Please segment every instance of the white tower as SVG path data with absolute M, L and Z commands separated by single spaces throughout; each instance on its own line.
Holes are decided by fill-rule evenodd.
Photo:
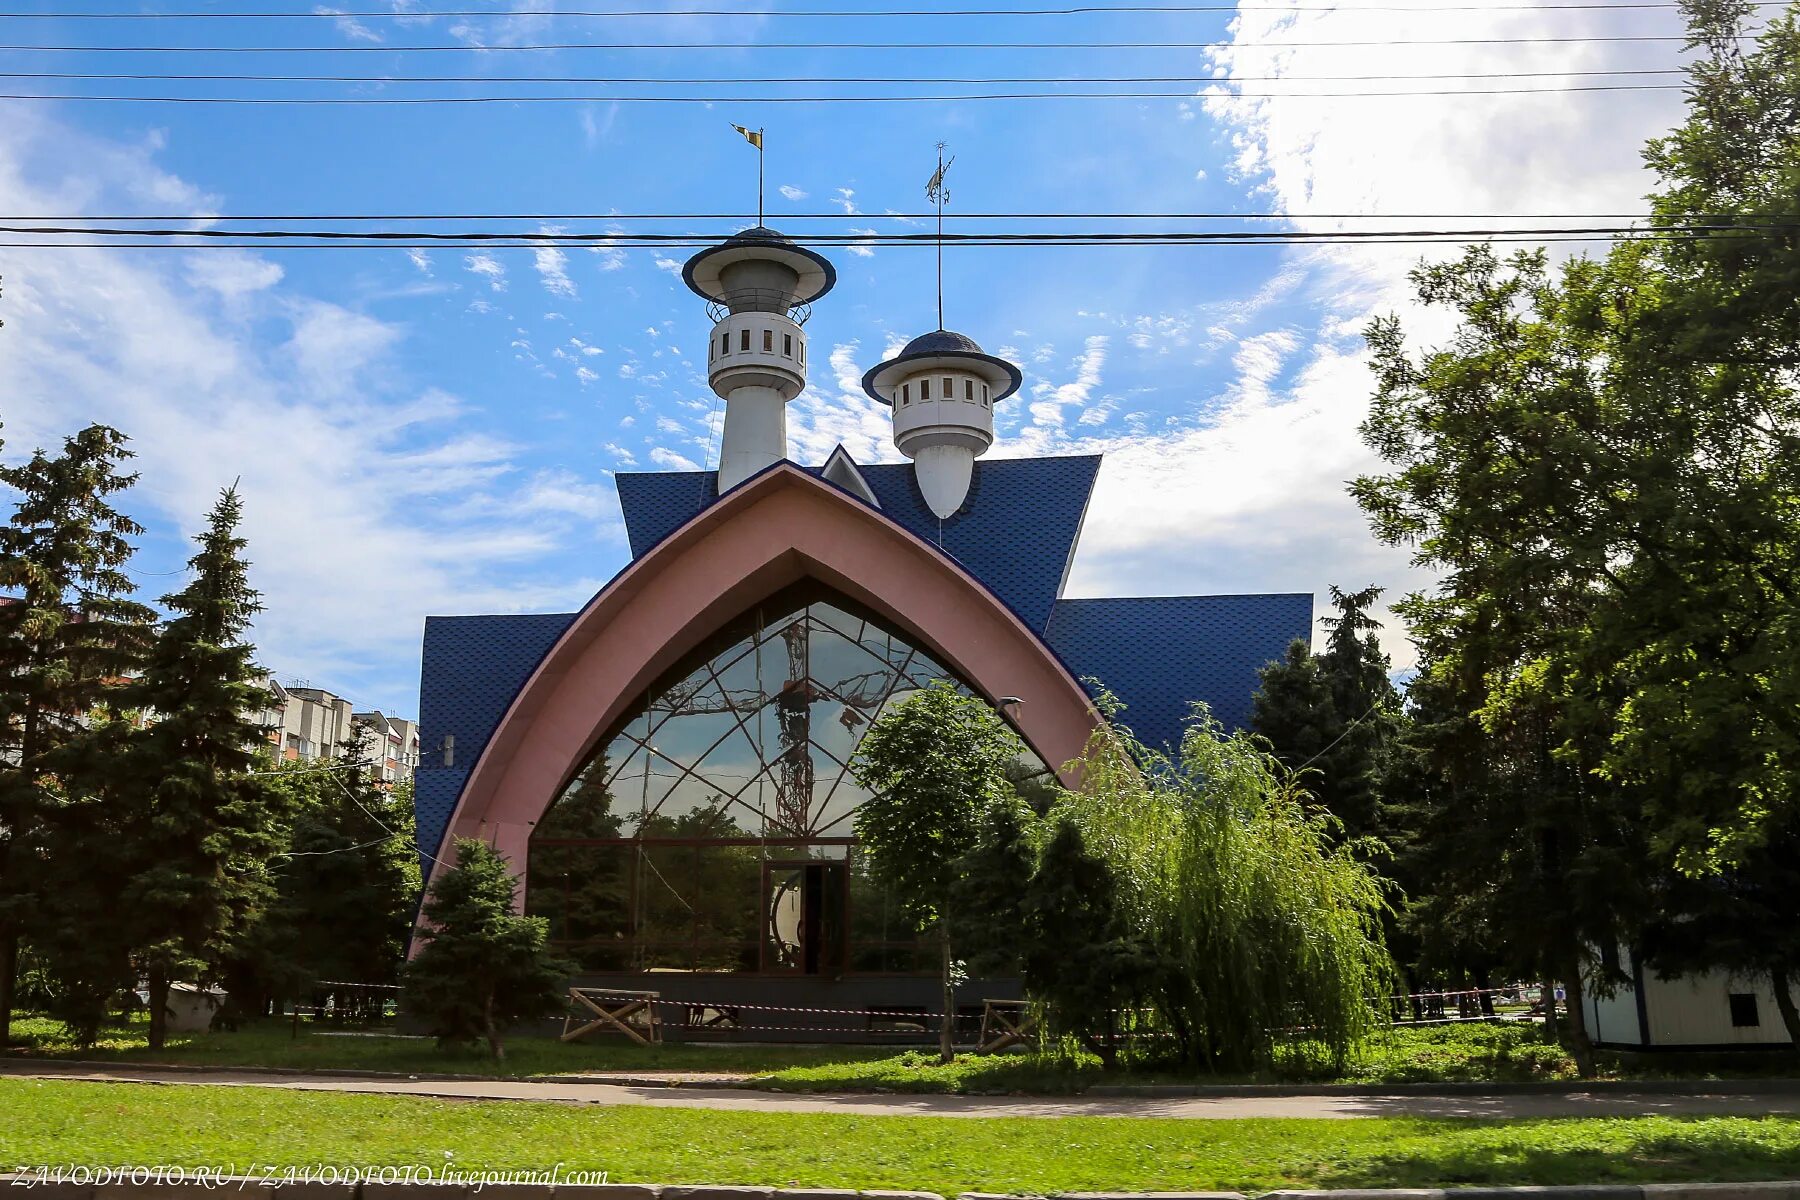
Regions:
M 973 340 L 961 334 L 941 329 L 914 339 L 896 357 L 873 368 L 862 380 L 866 394 L 893 407 L 893 440 L 900 451 L 913 460 L 916 479 L 926 504 L 942 520 L 957 513 L 968 495 L 975 458 L 986 452 L 993 442 L 993 409 L 1019 389 L 1023 374 L 1012 364 L 983 352 Z
M 807 346 L 803 327 L 813 301 L 827 293 L 835 283 L 835 268 L 823 256 L 799 246 L 772 229 L 756 225 L 696 254 L 685 265 L 682 278 L 692 290 L 710 302 L 708 312 L 716 320 L 708 351 L 709 385 L 726 402 L 718 478 L 720 495 L 787 456 L 785 406 L 805 389 L 807 378 Z

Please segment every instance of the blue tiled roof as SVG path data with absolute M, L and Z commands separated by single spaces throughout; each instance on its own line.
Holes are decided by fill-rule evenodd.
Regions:
M 513 699 L 536 666 L 574 619 L 574 614 L 427 617 L 422 656 L 420 722 L 422 761 L 415 777 L 416 836 L 423 856 L 434 853 L 448 823 L 463 783 Z M 454 767 L 443 768 L 441 749 L 445 736 L 454 736 Z
M 1043 635 L 1071 559 L 1099 467 L 1099 455 L 977 461 L 967 502 L 958 514 L 941 523 L 927 507 L 917 485 L 911 464 L 880 464 L 860 467 L 884 514 L 918 536 L 942 548 L 1016 612 L 1034 632 Z M 670 473 L 620 473 L 616 478 L 633 557 L 640 557 L 716 499 L 715 475 L 710 472 Z
M 1247 726 L 1260 667 L 1280 657 L 1295 638 L 1310 639 L 1313 596 L 1304 593 L 1221 596 L 1078 599 L 1057 602 L 1046 640 L 1078 677 L 1098 679 L 1127 706 L 1120 719 L 1148 746 L 1176 746 L 1191 701 L 1205 701 L 1227 729 Z

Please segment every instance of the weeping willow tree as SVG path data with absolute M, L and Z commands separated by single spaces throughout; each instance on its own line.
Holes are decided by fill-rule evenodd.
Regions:
M 1380 1025 L 1377 1001 L 1391 990 L 1392 966 L 1381 937 L 1387 885 L 1345 845 L 1336 845 L 1334 818 L 1307 803 L 1308 797 L 1293 775 L 1248 734 L 1226 734 L 1203 706 L 1196 705 L 1176 758 L 1145 748 L 1116 720 L 1094 734 L 1080 763 L 1082 786 L 1063 801 L 1080 823 L 1090 846 L 1115 872 L 1119 899 L 1140 938 L 1154 948 L 1158 966 L 1147 993 L 1155 1024 L 1171 1036 L 1185 1062 L 1214 1071 L 1242 1072 L 1270 1065 L 1290 1046 L 1322 1046 L 1337 1067 Z

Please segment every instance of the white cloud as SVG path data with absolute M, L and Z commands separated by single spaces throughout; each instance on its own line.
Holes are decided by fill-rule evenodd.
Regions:
M 612 456 L 621 465 L 629 467 L 637 465 L 637 460 L 632 451 L 615 443 L 609 442 L 603 445 L 602 449 Z
M 875 252 L 871 243 L 859 240 L 848 244 L 846 248 L 851 254 L 861 257 L 873 257 Z M 850 233 L 865 236 L 873 236 L 878 232 L 873 229 L 850 227 Z
M 194 284 L 214 291 L 227 298 L 235 298 L 267 289 L 280 282 L 284 275 L 283 269 L 279 264 L 251 254 L 233 250 L 197 254 L 187 264 L 187 277 Z
M 663 447 L 654 447 L 649 453 L 650 460 L 658 466 L 668 470 L 692 471 L 700 469 L 699 464 L 675 452 Z
M 354 41 L 376 43 L 383 42 L 382 36 L 359 21 L 352 15 L 339 9 L 320 6 L 311 10 L 316 14 L 334 16 L 333 25 L 344 37 Z
M 187 259 L 87 249 L 15 252 L 7 276 L 7 353 L 0 355 L 0 395 L 5 395 L 8 459 L 98 420 L 130 434 L 141 481 L 120 502 L 164 534 L 193 532 L 220 487 L 241 479 L 253 579 L 267 605 L 255 629 L 261 660 L 280 673 L 327 681 L 363 702 L 405 710 L 423 614 L 570 607 L 592 591 L 594 579 L 539 583 L 524 566 L 561 549 L 569 538 L 617 528 L 589 486 L 543 474 L 521 479 L 512 444 L 472 428 L 466 402 L 409 378 L 396 354 L 404 328 L 303 292 L 247 257 L 191 271 Z M 0 129 L 0 207 L 8 211 L 133 211 L 167 194 L 200 194 L 134 152 L 34 113 L 14 112 Z
M 836 195 L 832 198 L 831 202 L 840 206 L 846 215 L 856 215 L 859 210 L 853 199 L 856 193 L 853 189 L 840 187 L 835 189 Z
M 483 252 L 465 256 L 465 266 L 468 271 L 485 279 L 494 291 L 498 292 L 506 290 L 506 270 L 503 264 L 490 254 Z
M 791 185 L 783 184 L 778 189 L 781 195 L 790 202 L 794 202 L 807 198 L 808 193 L 800 188 Z
M 406 250 L 407 257 L 414 267 L 424 275 L 429 276 L 433 274 L 433 265 L 430 256 L 423 250 L 416 248 Z
M 1444 336 L 1442 318 L 1424 318 L 1405 275 L 1421 257 L 1448 258 L 1458 251 L 1341 246 L 1284 252 L 1257 293 L 1197 310 L 1110 320 L 1136 352 L 1229 353 L 1234 375 L 1224 387 L 1191 397 L 1183 414 L 1162 426 L 1126 417 L 1135 434 L 1074 438 L 1056 424 L 1043 392 L 1033 392 L 1033 426 L 995 449 L 1101 450 L 1107 454 L 1070 587 L 1078 595 L 1261 589 L 1323 592 L 1325 584 L 1388 586 L 1390 600 L 1421 583 L 1404 550 L 1379 546 L 1344 485 L 1377 465 L 1357 434 L 1371 394 L 1366 355 L 1358 333 L 1372 315 L 1397 311 L 1421 342 Z M 1510 96 L 1232 100 L 1209 95 L 1201 106 L 1231 150 L 1228 177 L 1256 194 L 1266 209 L 1294 213 L 1451 213 L 1633 211 L 1650 185 L 1639 158 L 1642 143 L 1678 117 L 1678 92 L 1621 92 Z M 1233 43 L 1211 57 L 1232 75 L 1358 75 L 1615 69 L 1646 64 L 1643 46 L 1580 40 L 1583 34 L 1680 32 L 1676 15 L 1503 9 L 1442 13 L 1260 4 L 1242 6 L 1231 24 Z M 1434 45 L 1426 58 L 1410 39 L 1574 36 L 1570 43 Z M 1307 230 L 1381 228 L 1383 223 L 1301 215 L 1290 226 Z M 1399 666 L 1411 664 L 1411 650 L 1392 624 L 1385 644 Z M 1179 145 L 1191 143 L 1191 131 L 1176 125 L 1168 135 Z
M 537 245 L 534 249 L 534 266 L 546 291 L 553 295 L 572 298 L 577 295 L 577 289 L 567 272 L 569 257 L 557 244 Z M 539 228 L 542 233 L 559 233 L 561 228 L 546 226 Z

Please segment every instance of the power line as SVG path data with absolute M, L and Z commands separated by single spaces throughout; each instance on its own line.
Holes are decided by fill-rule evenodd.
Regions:
M 564 221 L 633 222 L 651 220 L 711 220 L 744 223 L 749 220 L 742 212 L 584 213 L 343 214 L 231 215 L 216 214 L 50 215 L 0 215 L 0 222 L 55 224 L 113 222 L 295 222 L 510 221 L 533 222 Z M 1648 212 L 1392 212 L 1388 213 L 1176 211 L 1145 212 L 1046 211 L 960 212 L 958 221 L 1007 219 L 1176 220 L 1428 220 L 1451 219 L 1547 220 L 1652 219 Z M 801 212 L 779 214 L 779 220 L 824 219 L 843 221 L 922 220 L 935 214 L 908 212 Z M 1782 217 L 1790 214 L 1761 214 Z
M 816 18 L 969 17 L 1031 17 L 1077 15 L 1272 12 L 1343 12 L 1339 5 L 1248 5 L 1213 3 L 1089 5 L 1037 8 L 843 9 L 722 9 L 709 8 L 596 10 L 520 9 L 505 11 L 456 9 L 346 12 L 322 7 L 304 11 L 104 11 L 59 13 L 0 11 L 0 19 L 108 20 L 375 20 L 408 21 L 438 18 L 556 18 L 594 19 L 696 17 Z M 1517 3 L 1504 4 L 1358 5 L 1356 12 L 1582 11 L 1607 10 L 1631 11 L 1676 9 L 1682 6 L 1670 0 L 1577 0 L 1571 3 L 1545 4 Z M 1749 8 L 1781 7 L 1787 0 L 1745 0 Z
M 943 85 L 1165 83 L 1316 82 L 1523 79 L 1686 74 L 1682 68 L 1652 68 L 1470 73 L 1226 76 L 1207 75 L 957 76 L 746 76 L 730 77 L 443 75 L 208 74 L 185 73 L 0 72 L 0 79 L 36 80 L 423 84 L 462 83 L 581 84 L 681 86 L 696 85 L 890 84 Z
M 1688 43 L 1685 35 L 1618 35 L 1594 36 L 1250 42 L 1056 42 L 1042 41 L 966 42 L 754 42 L 755 50 L 1080 50 L 1084 51 L 1330 48 L 1417 46 L 1645 43 Z M 196 53 L 219 54 L 361 53 L 467 53 L 596 51 L 745 50 L 751 45 L 743 42 L 569 42 L 495 45 L 453 44 L 252 46 L 230 45 L 161 45 L 103 46 L 0 43 L 0 51 L 78 53 Z M 1742 35 L 1736 40 L 1753 40 L 1753 35 Z
M 1685 89 L 1685 84 L 1582 84 L 1577 86 L 1524 88 L 1430 89 L 1285 92 L 1109 91 L 1057 91 L 902 95 L 707 96 L 611 95 L 497 95 L 409 97 L 282 97 L 11 93 L 0 95 L 2 101 L 135 103 L 197 106 L 398 107 L 441 105 L 554 104 L 887 104 L 1054 100 L 1244 100 L 1549 95 Z
M 1547 244 L 1565 242 L 1607 242 L 1623 240 L 1683 242 L 1753 240 L 1792 236 L 1792 227 L 1764 228 L 1750 227 L 1710 233 L 1635 229 L 1624 233 L 1587 232 L 1561 233 L 1527 230 L 1502 234 L 1446 230 L 1427 234 L 1372 234 L 1366 237 L 1323 235 L 1304 237 L 1254 237 L 1242 234 L 1225 234 L 1204 239 L 1148 239 L 1126 235 L 1119 238 L 1073 237 L 1036 241 L 998 240 L 976 237 L 957 243 L 969 247 L 1035 249 L 1052 248 L 1195 247 L 1327 245 L 1403 245 L 1462 244 L 1478 242 Z M 191 243 L 169 240 L 143 242 L 95 241 L 3 241 L 0 249 L 158 249 L 188 251 L 210 249 L 319 250 L 446 249 L 452 244 L 440 242 L 336 242 L 218 241 Z M 653 249 L 700 248 L 717 244 L 717 239 L 697 239 L 686 242 L 635 243 L 624 239 L 614 242 L 596 241 L 595 246 L 620 249 Z M 462 244 L 486 249 L 540 249 L 541 242 L 517 241 Z M 880 245 L 867 238 L 847 237 L 826 246 Z M 889 248 L 932 248 L 936 242 L 900 243 Z
M 1681 221 L 1650 227 L 1638 225 L 1565 226 L 1536 228 L 1422 229 L 1344 231 L 1072 231 L 869 233 L 854 232 L 805 235 L 794 240 L 800 245 L 842 245 L 1059 243 L 1066 241 L 1172 243 L 1233 239 L 1284 241 L 1350 241 L 1396 237 L 1462 236 L 1473 237 L 1524 234 L 1623 235 L 1641 233 L 1730 233 L 1746 231 L 1800 231 L 1800 220 L 1756 221 Z M 718 236 L 695 232 L 639 233 L 545 231 L 296 230 L 236 230 L 108 227 L 89 225 L 0 225 L 0 234 L 48 236 L 130 237 L 381 242 L 402 241 L 476 246 L 489 242 L 514 242 L 524 245 L 582 245 L 647 247 L 665 245 L 712 245 Z

